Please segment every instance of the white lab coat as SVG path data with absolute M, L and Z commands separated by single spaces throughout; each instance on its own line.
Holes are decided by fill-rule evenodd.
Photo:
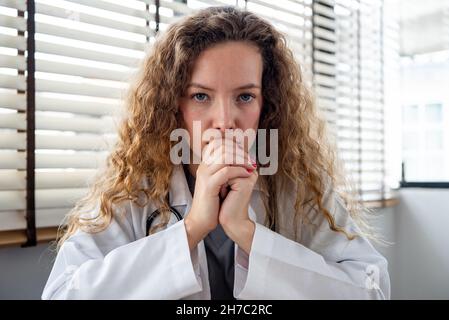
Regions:
M 173 216 L 167 228 L 150 236 L 145 236 L 146 217 L 156 209 L 151 202 L 143 208 L 128 202 L 120 207 L 110 225 L 104 231 L 94 234 L 78 231 L 66 240 L 59 252 L 42 295 L 42 299 L 210 299 L 207 262 L 204 241 L 200 242 L 194 250 L 190 252 L 183 220 L 179 221 Z M 238 299 L 390 299 L 390 283 L 386 259 L 376 251 L 367 239 L 360 237 L 350 241 L 342 234 L 330 230 L 327 221 L 322 214 L 316 215 L 313 224 L 300 224 L 297 241 L 293 241 L 294 224 L 284 217 L 293 210 L 293 197 L 287 194 L 280 201 L 279 234 L 263 226 L 265 211 L 261 197 L 266 195 L 257 182 L 252 195 L 249 213 L 251 219 L 257 223 L 249 257 L 242 249 L 235 245 L 235 269 L 234 296 Z M 172 177 L 170 189 L 170 202 L 182 215 L 189 211 L 192 199 L 182 167 L 177 166 Z M 358 230 L 339 199 L 332 190 L 327 190 L 324 200 L 326 206 L 334 216 L 338 225 L 343 225 L 350 231 Z

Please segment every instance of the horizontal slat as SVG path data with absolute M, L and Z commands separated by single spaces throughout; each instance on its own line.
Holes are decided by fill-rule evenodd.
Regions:
M 56 36 L 77 40 L 112 46 L 115 47 L 124 48 L 141 51 L 145 50 L 145 42 L 140 42 L 132 41 L 94 33 L 58 26 L 41 22 L 36 22 L 36 33 L 41 33 Z
M 40 209 L 36 210 L 36 228 L 43 228 L 48 227 L 57 226 L 61 225 L 64 221 L 64 217 L 68 214 L 73 207 L 66 208 L 52 208 Z
M 42 111 L 51 111 L 68 112 L 80 114 L 85 114 L 97 116 L 111 115 L 115 112 L 116 108 L 120 107 L 118 99 L 116 104 L 112 104 L 99 102 L 85 101 L 79 101 L 66 99 L 62 99 L 53 97 L 48 97 L 37 95 L 36 100 L 36 106 L 37 110 Z
M 25 190 L 26 188 L 26 176 L 25 171 L 9 170 L 0 170 L 0 190 Z
M 74 117 L 69 117 L 51 116 L 40 113 L 36 114 L 36 128 L 42 130 L 47 130 L 70 131 L 86 133 L 100 133 L 98 134 L 106 133 L 115 132 L 113 122 L 111 117 L 103 118 L 81 117 L 78 116 Z M 1 125 L 1 119 L 0 122 Z
M 17 210 L 18 211 L 0 211 L 0 231 L 11 230 L 26 229 L 26 224 L 25 213 L 22 209 L 21 211 Z M 26 234 L 25 236 L 25 241 L 26 239 Z M 0 236 L 2 235 L 1 233 Z
M 102 9 L 108 11 L 117 13 L 145 19 L 149 20 L 154 19 L 154 14 L 150 14 L 148 11 L 142 10 L 135 9 L 117 4 L 105 1 L 97 0 L 65 0 L 70 2 L 79 4 L 94 8 Z
M 0 165 L 0 169 L 25 169 L 26 167 L 26 160 L 25 156 L 26 156 L 25 152 L 8 151 L 4 151 L 0 150 L 0 159 L 1 157 Z
M 0 149 L 22 149 L 22 150 L 26 148 L 26 137 L 25 133 L 13 132 L 1 132 L 0 130 Z
M 64 218 L 70 211 L 74 206 L 66 208 L 52 208 L 40 209 L 36 210 L 36 227 L 39 228 L 55 226 L 59 226 L 64 222 Z
M 317 13 L 334 19 L 335 15 L 334 11 L 330 8 L 319 4 L 315 2 L 313 5 L 314 14 L 315 13 Z
M 336 92 L 335 89 L 328 89 L 320 86 L 316 86 L 315 89 L 316 95 L 321 97 L 334 98 L 335 100 L 336 96 Z
M 335 30 L 337 29 L 337 25 L 335 21 L 331 19 L 321 16 L 316 15 L 313 17 L 314 23 L 315 25 L 322 26 L 326 27 L 330 29 Z
M 26 80 L 24 76 L 22 75 L 16 75 L 18 76 L 0 74 L 0 88 L 14 89 L 21 90 L 25 90 L 26 88 Z
M 22 17 L 14 17 L 1 14 L 0 15 L 0 26 L 19 30 L 20 31 L 25 31 L 27 27 L 26 22 L 26 20 Z
M 0 6 L 6 7 L 23 11 L 27 10 L 26 9 L 26 1 L 22 0 L 0 0 Z
M 377 117 L 363 115 L 358 112 L 352 113 L 341 113 L 339 109 L 339 116 L 341 117 L 343 126 L 345 124 L 344 120 L 348 121 L 349 122 L 356 122 L 358 123 L 360 121 L 365 122 L 363 121 L 378 123 L 383 123 L 383 120 L 381 115 L 375 116 Z
M 328 74 L 333 75 L 337 75 L 337 71 L 334 65 L 330 65 L 322 63 L 316 62 L 315 61 L 314 66 L 315 72 L 320 73 Z
M 77 152 L 74 154 L 36 154 L 36 168 L 98 168 L 100 164 L 104 162 L 107 155 L 107 152 Z
M 88 189 L 84 188 L 64 188 L 62 189 L 46 189 L 36 190 L 35 194 L 36 202 L 36 208 L 53 208 L 70 207 L 74 205 L 77 201 L 87 193 Z
M 291 40 L 291 39 L 287 34 L 287 41 L 289 48 L 299 55 L 300 56 L 309 57 L 312 51 L 312 48 L 310 40 L 303 39 L 300 41 L 294 40 L 296 41 Z
M 86 188 L 88 181 L 94 176 L 97 171 L 94 169 L 80 169 L 73 171 L 74 170 L 69 171 L 65 170 L 45 172 L 39 171 L 35 172 L 35 185 L 36 189 L 45 189 L 68 188 Z M 23 170 L 20 171 L 16 170 L 0 170 L 0 190 L 26 190 L 26 172 Z
M 334 7 L 335 5 L 335 0 L 317 0 L 320 2 L 318 3 L 325 4 L 328 6 Z
M 337 62 L 337 58 L 334 54 L 330 54 L 318 51 L 316 51 L 313 53 L 315 61 L 320 61 L 325 62 L 331 64 L 336 64 Z
M 383 129 L 375 129 L 364 126 L 363 129 L 364 139 L 368 139 L 377 140 L 377 138 L 382 136 L 383 133 Z M 339 126 L 339 134 L 341 134 L 341 138 L 344 138 L 345 136 L 350 137 L 352 133 L 358 132 L 357 128 L 353 127 L 349 127 Z
M 35 157 L 36 161 L 36 169 L 42 169 L 47 168 L 51 169 L 56 168 L 84 168 L 88 169 L 93 168 L 98 168 L 105 160 L 107 153 L 105 152 L 77 152 L 73 154 L 64 154 L 56 153 L 48 154 L 36 153 Z M 2 160 L 0 163 L 0 169 L 26 169 L 26 152 L 6 151 L 2 151 L 0 154 Z
M 125 31 L 133 33 L 140 34 L 148 36 L 152 35 L 151 29 L 148 27 L 135 25 L 115 20 L 97 16 L 88 14 L 74 10 L 70 10 L 70 15 L 76 16 L 77 21 L 89 24 L 116 29 L 121 31 Z M 68 14 L 67 9 L 41 3 L 36 3 L 36 12 L 41 14 L 68 19 Z
M 363 163 L 370 164 L 370 163 L 378 165 L 383 163 L 384 160 L 380 157 L 378 158 L 368 159 L 370 158 L 360 159 L 360 156 L 356 154 L 341 154 L 340 157 L 342 161 L 345 165 L 348 163 Z
M 47 111 L 66 112 L 91 115 L 96 116 L 106 116 L 114 114 L 116 109 L 120 107 L 120 102 L 118 99 L 116 104 L 112 104 L 93 101 L 81 101 L 48 97 L 37 95 L 36 98 L 36 109 L 39 111 Z M 18 110 L 26 110 L 26 98 L 25 94 L 1 93 L 2 99 L 0 99 L 0 107 Z
M 168 8 L 173 10 L 178 13 L 185 15 L 191 14 L 194 10 L 186 5 L 186 4 L 179 2 L 172 2 L 164 0 L 160 0 L 159 3 L 161 8 Z M 153 0 L 148 0 L 144 2 L 148 4 L 153 4 Z
M 337 104 L 335 100 L 323 97 L 317 97 L 317 102 L 318 106 L 323 107 L 321 108 L 333 109 L 335 108 Z
M 342 119 L 339 118 L 338 123 L 338 130 L 342 132 L 341 135 L 343 136 L 340 138 L 348 137 L 348 138 L 352 137 L 352 134 L 350 134 L 351 130 L 357 131 L 357 128 L 360 127 L 362 131 L 368 134 L 369 133 L 375 136 L 374 138 L 378 137 L 380 139 L 383 135 L 383 128 L 379 123 L 378 127 L 371 125 L 369 126 L 365 124 L 356 123 L 354 120 L 352 124 L 351 123 L 341 124 Z M 372 139 L 373 137 L 369 136 L 371 137 L 365 137 L 368 139 Z
M 104 133 L 115 132 L 112 118 L 109 117 L 100 119 L 99 118 L 73 117 L 68 118 L 66 117 L 50 116 L 43 114 L 36 114 L 36 129 L 41 130 L 47 130 L 70 131 L 89 133 Z M 0 115 L 0 128 L 26 130 L 26 115 L 23 113 L 9 113 Z
M 23 113 L 9 113 L 5 114 L 0 114 L 0 128 L 15 129 L 25 130 L 26 128 L 26 115 Z
M 295 16 L 302 17 L 306 17 L 305 13 L 304 12 L 304 5 L 290 1 L 290 4 L 294 6 L 295 10 L 289 9 L 276 5 L 276 2 L 265 2 L 258 0 L 252 0 L 247 2 L 252 3 L 253 3 L 257 4 L 266 8 L 272 9 Z M 297 10 L 299 6 L 303 7 L 303 9 L 301 13 Z
M 335 44 L 331 42 L 318 39 L 315 38 L 314 41 L 314 45 L 316 49 L 319 49 L 334 53 L 337 52 L 337 48 Z
M 75 135 L 71 136 L 65 135 L 52 135 L 36 134 L 36 149 L 78 150 L 90 150 L 94 151 L 107 149 L 113 143 L 114 139 L 110 138 L 103 137 L 96 135 Z
M 26 40 L 24 37 L 20 36 L 14 36 L 2 34 L 0 34 L 0 41 L 1 47 L 11 48 L 20 50 L 25 51 L 26 49 Z
M 84 83 L 74 83 L 43 79 L 36 79 L 36 91 L 41 92 L 63 93 L 66 94 L 78 95 L 98 97 L 113 98 L 122 98 L 123 90 L 116 88 L 96 85 Z
M 25 56 L 21 55 L 16 56 L 12 56 L 0 54 L 0 68 L 9 68 L 14 69 L 25 70 L 26 68 L 26 63 Z
M 251 2 L 248 2 L 248 6 L 249 10 L 255 11 L 258 15 L 266 19 L 275 25 L 277 24 L 286 27 L 290 30 L 291 33 L 294 33 L 294 30 L 305 30 L 305 28 L 302 24 L 298 24 L 292 23 L 283 19 L 279 18 L 275 15 L 269 15 L 264 12 L 258 10 L 256 11 L 254 7 L 251 7 Z
M 66 188 L 86 188 L 88 183 L 94 176 L 97 170 L 93 169 L 84 169 L 82 170 L 78 169 L 78 170 L 69 172 L 65 171 L 51 172 L 36 172 L 36 188 L 39 189 Z
M 44 41 L 36 40 L 36 51 L 39 52 L 64 56 L 75 58 L 104 62 L 123 65 L 131 67 L 137 65 L 140 59 L 132 57 L 116 54 L 113 52 L 103 52 L 94 50 L 90 50 L 86 48 L 79 48 L 60 44 L 56 44 Z
M 328 86 L 335 87 L 337 83 L 335 79 L 335 77 L 322 75 L 320 74 L 315 74 L 314 78 L 314 82 L 318 85 L 323 85 Z
M 2 214 L 1 211 L 14 210 L 22 210 L 26 208 L 26 195 L 25 191 L 0 191 L 0 214 Z
M 359 147 L 355 146 L 351 147 L 353 148 L 339 147 L 339 152 L 342 153 L 361 152 L 378 153 L 382 153 L 384 149 L 380 148 L 375 148 L 371 149 L 365 148 L 360 149 Z
M 168 25 L 176 23 L 178 21 L 184 17 L 182 16 L 168 16 L 160 15 L 159 18 L 160 24 Z
M 336 37 L 335 33 L 324 29 L 322 28 L 316 27 L 313 29 L 314 31 L 315 36 L 329 40 L 334 42 L 337 40 Z
M 2 108 L 7 108 L 19 110 L 25 110 L 26 106 L 26 95 L 24 94 L 20 94 L 3 92 L 1 93 L 0 106 Z
M 99 79 L 119 81 L 127 81 L 128 73 L 113 70 L 109 70 L 102 68 L 98 68 L 90 66 L 85 66 L 76 64 L 72 64 L 40 59 L 36 59 L 36 71 L 51 73 L 61 74 L 84 77 L 94 79 Z
M 88 189 L 84 188 L 63 188 L 61 189 L 41 189 L 35 191 L 36 209 L 69 207 L 73 206 L 76 202 L 78 200 L 87 193 Z M 0 211 L 23 210 L 26 208 L 26 191 L 0 191 Z
M 348 163 L 345 167 L 346 169 L 354 171 L 362 171 L 366 172 L 375 171 L 382 171 L 383 169 L 383 164 L 381 163 L 373 163 L 369 164 L 363 163 L 362 164 L 356 163 Z

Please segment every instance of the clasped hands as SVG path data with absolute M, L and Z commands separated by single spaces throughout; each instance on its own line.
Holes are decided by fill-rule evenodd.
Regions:
M 202 154 L 202 160 L 196 171 L 196 177 L 195 190 L 191 208 L 184 220 L 189 244 L 191 250 L 210 232 L 220 224 L 227 235 L 249 255 L 256 224 L 249 219 L 248 210 L 252 192 L 258 177 L 256 162 L 249 155 L 240 144 L 230 139 L 214 139 L 204 147 Z

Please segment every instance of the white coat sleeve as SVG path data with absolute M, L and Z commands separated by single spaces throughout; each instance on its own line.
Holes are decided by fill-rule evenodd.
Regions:
M 56 260 L 42 295 L 42 299 L 179 299 L 202 290 L 202 286 L 197 258 L 197 252 L 190 253 L 184 223 L 184 219 L 157 233 L 122 245 L 120 242 L 126 242 L 123 232 L 123 228 L 117 227 L 117 223 L 114 219 L 110 226 L 99 234 L 90 234 L 79 231 L 74 235 L 65 241 L 57 255 Z M 106 255 L 104 248 L 109 245 Z
M 239 299 L 390 299 L 390 281 L 388 271 L 388 264 L 385 258 L 379 254 L 367 239 L 363 237 L 357 237 L 353 240 L 348 240 L 344 234 L 335 232 L 330 229 L 324 215 L 320 214 L 322 218 L 317 229 L 305 226 L 301 227 L 303 234 L 301 243 L 293 241 L 257 223 L 249 257 L 240 247 L 236 249 L 235 268 L 234 296 Z M 338 225 L 343 226 L 350 232 L 358 230 L 341 201 L 332 191 L 325 195 L 325 205 L 334 216 Z

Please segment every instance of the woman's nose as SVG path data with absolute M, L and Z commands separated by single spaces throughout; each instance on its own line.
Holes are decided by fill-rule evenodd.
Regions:
M 213 126 L 214 128 L 224 132 L 225 129 L 235 129 L 235 121 L 233 109 L 232 102 L 227 99 L 220 99 L 217 103 L 213 111 Z

